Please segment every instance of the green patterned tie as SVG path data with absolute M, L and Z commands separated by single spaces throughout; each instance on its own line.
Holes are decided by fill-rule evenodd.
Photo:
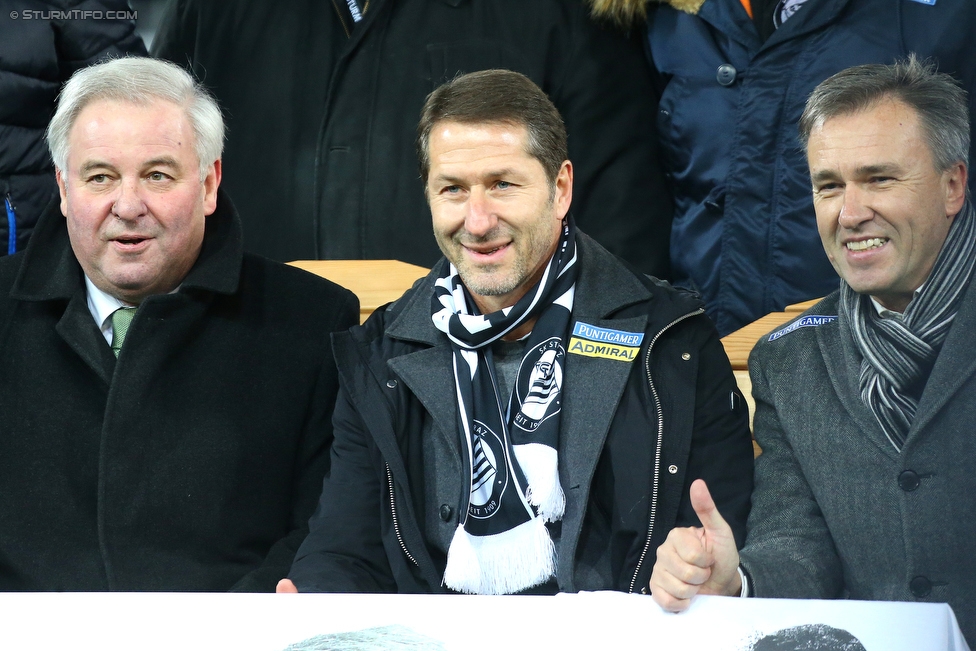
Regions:
M 113 312 L 111 316 L 113 327 L 112 349 L 116 357 L 118 357 L 131 322 L 135 314 L 137 308 L 133 307 L 122 307 Z

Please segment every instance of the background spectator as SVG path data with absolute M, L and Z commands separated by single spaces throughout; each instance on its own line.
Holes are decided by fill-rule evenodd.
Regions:
M 611 250 L 646 271 L 666 277 L 671 207 L 657 158 L 654 124 L 645 118 L 656 110 L 651 75 L 637 31 L 628 35 L 589 19 L 585 5 L 575 0 L 376 0 L 353 2 L 246 0 L 230 3 L 207 0 L 171 0 L 153 48 L 155 54 L 187 66 L 215 93 L 227 116 L 229 129 L 225 158 L 225 183 L 241 211 L 247 248 L 277 259 L 316 258 L 394 258 L 430 267 L 438 257 L 414 152 L 415 127 L 425 96 L 440 84 L 462 73 L 489 68 L 506 68 L 525 73 L 549 95 L 567 122 L 571 158 L 577 162 L 574 210 L 578 225 Z
M 807 97 L 817 84 L 842 69 L 864 63 L 890 63 L 915 51 L 920 58 L 931 58 L 941 70 L 958 78 L 969 92 L 971 108 L 976 97 L 976 50 L 970 43 L 976 31 L 976 3 L 917 0 L 722 0 L 671 0 L 646 3 L 632 0 L 590 0 L 597 13 L 633 22 L 647 12 L 649 49 L 660 76 L 661 100 L 656 116 L 664 163 L 676 205 L 671 241 L 673 280 L 700 290 L 721 333 L 726 334 L 767 313 L 796 302 L 824 296 L 836 287 L 837 277 L 823 253 L 816 227 L 807 166 L 795 127 Z

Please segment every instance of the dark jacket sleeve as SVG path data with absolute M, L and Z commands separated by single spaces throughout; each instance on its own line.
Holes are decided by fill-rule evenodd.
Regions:
M 301 592 L 396 592 L 396 587 L 383 544 L 381 517 L 383 494 L 388 489 L 376 472 L 383 465 L 347 390 L 343 386 L 339 393 L 333 420 L 335 433 L 330 472 L 324 483 L 318 507 L 309 524 L 309 534 L 299 550 L 288 576 Z
M 552 100 L 562 115 L 569 134 L 569 156 L 575 168 L 573 213 L 580 228 L 617 256 L 623 258 L 643 272 L 665 280 L 670 276 L 669 247 L 672 212 L 671 200 L 659 159 L 656 127 L 657 97 L 652 85 L 651 68 L 644 53 L 640 31 L 623 34 L 616 27 L 591 19 L 581 10 L 582 16 L 574 27 L 577 37 L 570 45 L 564 63 L 553 68 L 557 77 L 549 92 Z
M 236 592 L 273 592 L 278 581 L 285 577 L 299 547 L 308 533 L 308 522 L 321 493 L 323 477 L 328 473 L 333 434 L 332 418 L 338 390 L 338 373 L 330 347 L 329 352 L 323 360 L 317 382 L 309 404 L 298 456 L 295 461 L 292 507 L 290 517 L 290 531 L 270 548 L 262 565 L 248 573 L 230 589 Z M 346 300 L 335 308 L 333 322 L 320 324 L 325 332 L 343 331 L 359 322 L 359 302 L 351 292 L 344 292 Z

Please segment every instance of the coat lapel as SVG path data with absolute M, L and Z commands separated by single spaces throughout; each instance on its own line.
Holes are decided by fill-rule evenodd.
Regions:
M 387 335 L 393 338 L 431 346 L 388 360 L 388 367 L 405 382 L 411 391 L 421 402 L 433 418 L 438 430 L 448 447 L 456 453 L 459 448 L 457 398 L 453 372 L 453 353 L 450 343 L 444 335 L 435 329 L 431 319 L 430 303 L 436 278 L 433 271 L 402 299 L 407 302 L 400 314 L 388 328 Z
M 82 285 L 69 301 L 64 313 L 55 328 L 58 334 L 66 343 L 96 374 L 106 385 L 110 384 L 116 361 L 110 346 L 106 342 L 95 322 L 88 308 L 86 294 Z
M 849 325 L 842 311 L 838 308 L 838 318 L 835 322 L 817 328 L 817 337 L 821 352 L 835 393 L 849 415 L 854 428 L 865 436 L 889 458 L 896 459 L 898 454 L 884 433 L 874 415 L 861 399 L 858 380 L 862 358 L 851 335 Z M 828 427 L 846 427 L 843 423 L 826 423 Z
M 973 328 L 976 323 L 976 282 L 970 281 L 969 287 L 957 313 L 954 322 L 937 359 L 921 397 L 914 421 L 908 435 L 909 439 L 917 432 L 922 430 L 976 372 L 976 357 L 973 350 Z
M 785 41 L 803 37 L 812 32 L 823 28 L 836 20 L 845 7 L 852 0 L 807 0 L 795 15 L 788 20 L 769 37 L 762 47 L 763 51 Z
M 569 353 L 566 357 L 566 377 L 561 418 L 559 459 L 560 478 L 567 500 L 563 524 L 562 553 L 575 548 L 585 511 L 590 485 L 618 404 L 631 373 L 640 371 L 643 361 L 640 354 L 631 362 Z M 574 312 L 573 324 L 580 322 L 599 327 L 635 333 L 644 333 L 647 326 L 647 315 L 618 319 L 596 318 Z
M 389 362 L 389 367 L 396 373 L 432 416 L 439 434 L 444 437 L 447 448 L 459 454 L 457 398 L 453 372 L 453 354 L 449 344 L 441 344 L 437 346 L 393 358 Z
M 48 204 L 38 221 L 24 255 L 23 261 L 10 293 L 11 298 L 27 302 L 62 304 L 67 306 L 54 327 L 60 337 L 106 385 L 110 383 L 115 364 L 115 358 L 96 324 L 88 307 L 82 271 L 70 246 L 65 219 L 61 214 L 59 200 L 55 197 Z

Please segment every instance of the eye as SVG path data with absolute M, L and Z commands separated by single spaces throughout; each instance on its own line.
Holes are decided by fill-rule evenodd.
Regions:
M 109 179 L 108 175 L 101 173 L 89 176 L 87 180 L 88 183 L 101 184 L 107 183 Z
M 158 171 L 153 171 L 148 176 L 149 180 L 157 182 L 161 182 L 167 180 L 172 177 L 162 172 Z
M 512 185 L 511 183 L 506 181 L 500 180 L 495 185 L 496 188 L 504 190 L 509 188 L 513 186 Z

